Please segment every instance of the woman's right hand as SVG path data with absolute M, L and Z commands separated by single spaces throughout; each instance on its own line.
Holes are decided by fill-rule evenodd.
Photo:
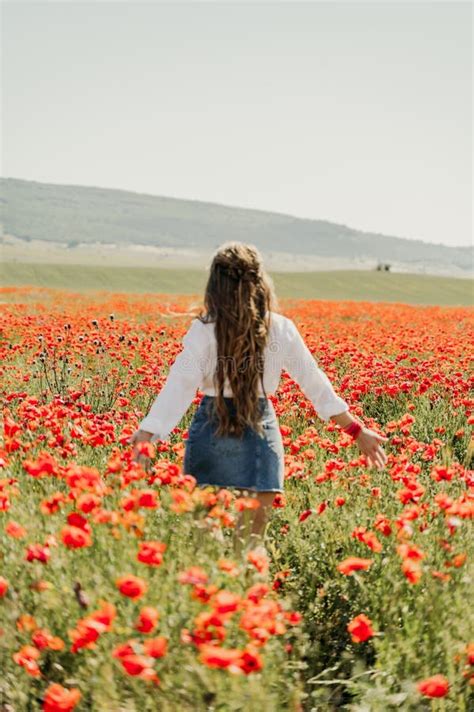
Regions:
M 132 461 L 136 462 L 136 463 L 141 465 L 146 469 L 149 465 L 150 460 L 147 456 L 140 453 L 139 443 L 148 442 L 151 440 L 152 434 L 146 431 L 140 430 L 136 430 L 128 440 L 128 443 L 134 446 L 132 456 Z
M 361 451 L 366 457 L 370 467 L 376 466 L 379 470 L 383 469 L 387 462 L 387 456 L 380 444 L 380 442 L 387 442 L 388 438 L 379 434 L 372 430 L 362 426 L 362 429 L 356 438 L 355 441 Z

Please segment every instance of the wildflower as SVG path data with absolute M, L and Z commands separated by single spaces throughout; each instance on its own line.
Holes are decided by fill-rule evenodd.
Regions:
M 240 569 L 234 561 L 227 559 L 220 559 L 218 562 L 219 569 L 230 576 L 235 577 L 240 573 Z
M 162 637 L 156 637 L 154 638 L 150 638 L 144 641 L 143 645 L 145 653 L 150 657 L 155 658 L 160 658 L 166 656 L 167 650 L 168 642 L 166 638 Z
M 352 538 L 356 538 L 360 541 L 368 546 L 371 550 L 375 552 L 379 552 L 382 550 L 382 546 L 375 533 L 367 530 L 366 527 L 356 527 L 351 534 Z
M 41 673 L 37 661 L 40 656 L 40 652 L 36 647 L 29 645 L 24 645 L 18 652 L 13 654 L 13 660 L 25 670 L 31 677 L 40 677 Z
M 32 641 L 36 647 L 40 650 L 47 648 L 53 650 L 62 650 L 64 647 L 64 641 L 60 638 L 52 635 L 48 630 L 39 628 L 33 632 L 32 637 Z
M 100 635 L 110 630 L 116 614 L 116 610 L 114 605 L 106 602 L 104 602 L 101 608 L 97 611 L 78 621 L 75 629 L 69 631 L 69 636 L 72 642 L 71 651 L 75 653 L 82 648 L 93 648 Z
M 286 611 L 285 610 L 284 615 L 286 622 L 290 625 L 298 625 L 302 620 L 302 616 L 299 612 L 295 611 Z
M 209 578 L 206 573 L 200 566 L 192 566 L 187 570 L 183 572 L 178 575 L 178 581 L 182 584 L 205 584 Z
M 136 499 L 137 505 L 140 507 L 152 509 L 159 508 L 160 504 L 157 491 L 152 489 L 147 489 L 139 492 Z M 142 445 L 148 443 L 141 443 Z
M 455 469 L 452 467 L 448 467 L 445 465 L 435 465 L 431 472 L 431 476 L 434 481 L 439 482 L 443 480 L 447 481 L 451 481 L 455 473 Z
M 227 649 L 216 645 L 205 644 L 200 646 L 200 661 L 210 668 L 227 668 L 230 666 L 237 666 L 241 656 L 241 651 L 237 649 Z
M 373 561 L 372 559 L 368 559 L 356 557 L 350 557 L 338 564 L 337 568 L 339 572 L 345 575 L 351 575 L 353 572 L 361 570 L 366 570 L 372 565 Z
M 392 532 L 391 524 L 389 519 L 382 514 L 378 514 L 374 522 L 374 528 L 379 532 L 385 536 L 389 536 Z
M 49 497 L 44 500 L 40 504 L 40 510 L 43 514 L 47 515 L 51 515 L 59 510 L 61 504 L 67 501 L 63 493 L 58 492 L 53 494 Z
M 113 620 L 115 619 L 116 613 L 116 609 L 114 605 L 107 602 L 103 602 L 101 608 L 97 611 L 89 615 L 89 617 L 99 622 L 104 626 L 107 631 L 111 629 Z
M 94 510 L 98 508 L 101 504 L 101 498 L 97 495 L 93 493 L 82 493 L 77 499 L 76 503 L 79 510 L 84 513 L 89 513 Z
M 372 627 L 372 621 L 364 614 L 360 614 L 351 620 L 347 626 L 347 630 L 351 635 L 353 642 L 358 643 L 365 641 L 374 636 L 374 631 Z
M 120 658 L 120 661 L 125 671 L 128 675 L 137 677 L 158 683 L 159 681 L 156 673 L 150 665 L 149 658 L 142 655 L 135 654 L 131 654 Z
M 156 608 L 150 607 L 149 606 L 141 609 L 137 623 L 135 624 L 135 628 L 140 632 L 145 633 L 149 633 L 153 631 L 156 627 L 158 623 L 159 617 L 159 613 Z
M 286 499 L 283 493 L 276 493 L 272 503 L 272 508 L 276 509 L 279 508 L 284 508 L 286 505 Z
M 433 698 L 443 697 L 449 692 L 449 681 L 440 673 L 419 682 L 417 685 L 418 690 L 423 696 Z
M 80 548 L 92 546 L 92 541 L 91 537 L 87 532 L 80 528 L 75 526 L 65 526 L 61 531 L 61 538 L 64 544 L 69 548 Z
M 397 553 L 404 559 L 409 559 L 414 561 L 418 561 L 423 559 L 425 555 L 420 549 L 413 544 L 401 543 L 397 548 Z
M 450 563 L 453 567 L 459 568 L 464 565 L 467 559 L 467 554 L 465 553 L 461 553 L 456 555 L 455 555 Z
M 4 577 L 0 576 L 0 597 L 1 597 L 5 596 L 9 586 L 8 582 Z
M 34 617 L 28 614 L 23 614 L 19 616 L 16 622 L 16 626 L 19 631 L 32 631 L 36 629 L 37 625 L 36 621 Z
M 33 544 L 28 546 L 26 552 L 25 557 L 28 562 L 34 561 L 36 560 L 46 564 L 50 557 L 50 551 L 47 546 L 43 546 L 39 544 Z
M 261 670 L 263 666 L 263 661 L 261 657 L 258 652 L 251 648 L 245 648 L 242 652 L 240 657 L 238 661 L 238 667 L 246 674 L 250 674 L 251 672 L 255 672 Z
M 82 649 L 89 649 L 95 647 L 95 643 L 99 637 L 105 630 L 105 626 L 99 622 L 91 618 L 85 618 L 77 622 L 76 628 L 68 631 L 69 637 L 72 641 L 71 652 L 75 653 Z
M 71 712 L 79 701 L 81 697 L 81 694 L 79 690 L 75 688 L 69 690 L 57 683 L 53 683 L 46 689 L 43 701 L 43 712 Z
M 147 441 L 143 441 L 135 444 L 136 449 L 139 455 L 141 455 L 147 458 L 153 459 L 156 453 L 156 449 L 153 443 Z
M 211 604 L 215 611 L 222 614 L 237 611 L 241 601 L 240 596 L 229 591 L 221 590 L 212 597 Z
M 248 552 L 247 556 L 247 560 L 256 568 L 258 572 L 262 573 L 268 570 L 269 566 L 269 562 L 267 557 L 265 553 L 258 548 Z
M 167 544 L 157 541 L 151 541 L 149 542 L 140 542 L 139 551 L 137 555 L 137 560 L 150 566 L 158 566 L 162 564 L 163 560 L 163 554 L 167 548 Z
M 44 477 L 50 475 L 57 475 L 59 470 L 58 464 L 52 455 L 45 451 L 41 451 L 36 460 L 25 460 L 23 463 L 23 467 L 28 474 L 34 477 Z
M 218 587 L 214 585 L 209 585 L 195 584 L 191 593 L 191 597 L 196 600 L 198 600 L 203 603 L 209 602 L 212 597 L 219 591 Z
M 246 599 L 251 601 L 254 603 L 258 603 L 262 599 L 268 594 L 270 589 L 267 584 L 263 583 L 257 583 L 252 586 L 246 593 Z M 282 573 L 287 573 L 285 572 L 279 572 Z
M 240 497 L 235 499 L 234 504 L 235 509 L 240 512 L 247 510 L 251 510 L 260 508 L 260 503 L 256 497 Z
M 27 534 L 26 529 L 17 522 L 11 519 L 6 526 L 5 531 L 10 537 L 19 539 L 24 537 Z
M 143 579 L 132 574 L 128 574 L 117 579 L 116 582 L 117 587 L 122 595 L 126 596 L 134 600 L 141 598 L 147 589 L 147 584 Z
M 422 574 L 420 567 L 417 563 L 408 558 L 402 562 L 401 569 L 408 582 L 412 584 L 417 584 L 421 578 Z

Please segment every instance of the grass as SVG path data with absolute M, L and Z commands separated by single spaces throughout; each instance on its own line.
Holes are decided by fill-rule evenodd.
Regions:
M 473 304 L 473 288 L 471 280 L 427 275 L 406 274 L 356 270 L 319 272 L 288 272 L 272 273 L 278 295 L 285 298 L 397 302 L 410 304 L 468 306 Z M 194 294 L 203 292 L 207 274 L 204 270 L 86 265 L 4 262 L 0 267 L 1 283 L 5 286 L 27 285 L 76 290 L 104 290 L 143 293 L 150 292 L 176 294 Z

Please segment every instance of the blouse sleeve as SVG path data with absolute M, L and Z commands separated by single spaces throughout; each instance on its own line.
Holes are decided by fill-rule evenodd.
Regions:
M 341 414 L 350 410 L 347 402 L 335 393 L 333 386 L 324 371 L 318 366 L 316 361 L 303 339 L 294 322 L 288 318 L 287 322 L 288 326 L 283 367 L 299 385 L 306 396 L 312 403 L 320 418 L 327 422 L 331 416 Z
M 207 343 L 205 327 L 199 319 L 194 319 L 183 338 L 183 347 L 170 368 L 165 383 L 153 403 L 147 415 L 139 424 L 138 429 L 153 433 L 151 440 L 153 442 L 159 439 L 167 440 L 172 430 L 178 424 L 190 405 L 196 394 L 196 389 L 200 386 L 205 368 L 205 364 L 207 353 Z

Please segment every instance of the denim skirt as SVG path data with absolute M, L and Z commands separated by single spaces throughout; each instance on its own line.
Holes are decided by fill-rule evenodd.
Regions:
M 188 430 L 188 437 L 185 441 L 185 448 L 183 468 L 185 474 L 191 474 L 200 486 L 211 485 L 222 488 L 236 488 L 256 491 L 283 492 L 284 466 L 284 448 L 277 418 L 272 402 L 264 397 L 259 397 L 259 406 L 262 420 L 263 436 L 248 425 L 242 437 L 232 436 L 218 436 L 214 433 L 217 426 L 216 416 L 212 415 L 214 396 L 204 395 L 196 410 Z M 223 398 L 230 412 L 234 412 L 235 405 L 232 397 Z

